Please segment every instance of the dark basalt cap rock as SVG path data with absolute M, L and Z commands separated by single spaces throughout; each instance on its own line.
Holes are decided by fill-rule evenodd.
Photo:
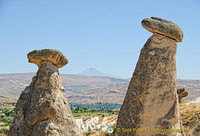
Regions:
M 35 63 L 39 68 L 40 66 L 41 65 L 43 61 L 47 61 L 50 62 L 59 68 L 60 68 L 67 64 L 68 62 L 68 60 L 66 58 L 60 51 L 52 49 L 45 49 L 41 50 L 35 50 L 31 52 L 28 53 L 27 56 L 30 63 Z
M 153 33 L 158 33 L 169 37 L 173 39 L 177 42 L 181 42 L 183 38 L 183 32 L 178 25 L 170 21 L 163 19 L 155 17 L 150 17 L 152 18 L 146 18 L 142 20 L 142 26 L 149 31 Z

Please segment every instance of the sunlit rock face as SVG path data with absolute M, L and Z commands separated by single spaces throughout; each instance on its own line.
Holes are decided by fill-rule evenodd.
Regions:
M 58 71 L 58 67 L 64 66 L 64 63 L 58 62 L 59 61 L 63 61 L 64 56 L 59 51 L 53 50 L 54 56 L 49 59 L 47 59 L 52 51 L 49 49 L 44 51 L 48 56 L 43 55 L 39 54 L 34 56 L 38 60 L 30 61 L 34 63 L 40 62 L 36 64 L 39 66 L 36 76 L 33 77 L 31 83 L 21 94 L 16 105 L 14 115 L 14 119 L 7 136 L 81 136 L 82 132 L 79 128 L 71 112 L 66 96 L 65 91 L 61 83 L 61 77 Z M 62 56 L 62 59 L 58 59 L 60 57 L 55 57 L 56 56 Z M 57 62 L 51 59 L 57 58 Z M 47 58 L 44 60 L 42 59 Z M 61 64 L 63 65 L 56 65 Z
M 141 50 L 139 59 L 137 63 L 136 67 L 131 80 L 122 106 L 119 114 L 116 129 L 114 135 L 119 136 L 157 136 L 177 136 L 182 135 L 182 133 L 173 131 L 169 132 L 165 132 L 162 130 L 166 130 L 175 129 L 181 131 L 181 124 L 179 114 L 179 109 L 177 92 L 176 65 L 176 51 L 177 47 L 176 40 L 162 34 L 155 32 L 147 41 Z

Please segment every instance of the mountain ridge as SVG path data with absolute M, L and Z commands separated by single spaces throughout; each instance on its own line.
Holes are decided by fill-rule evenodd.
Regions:
M 87 76 L 71 74 L 61 74 L 62 78 L 62 83 L 66 91 L 66 92 L 69 102 L 80 103 L 93 103 L 101 101 L 101 102 L 118 103 L 122 103 L 125 96 L 126 92 L 127 91 L 130 79 L 125 79 L 109 77 L 101 76 Z M 32 73 L 25 73 L 21 74 L 17 73 L 19 74 L 0 74 L 0 93 L 2 97 L 14 98 L 18 98 L 20 94 L 25 88 L 27 86 L 31 83 L 32 77 L 36 74 Z M 200 97 L 200 80 L 183 80 L 178 79 L 178 87 L 176 88 L 186 88 L 186 91 L 190 92 L 189 93 L 189 95 L 186 99 L 193 100 L 198 97 Z
M 109 76 L 109 75 L 102 72 L 98 70 L 94 67 L 90 67 L 86 69 L 80 73 L 78 73 L 78 75 L 89 76 Z

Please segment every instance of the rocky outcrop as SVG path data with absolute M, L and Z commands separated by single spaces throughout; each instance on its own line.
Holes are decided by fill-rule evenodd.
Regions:
M 39 68 L 40 66 L 43 62 L 44 61 L 46 61 L 50 62 L 59 68 L 60 68 L 67 64 L 68 62 L 68 60 L 66 58 L 60 51 L 51 49 L 45 49 L 41 50 L 35 50 L 29 53 L 28 54 L 27 56 L 30 63 L 35 63 Z
M 181 89 L 177 89 L 177 91 L 179 102 L 181 102 L 183 98 L 188 96 L 188 92 L 184 89 L 186 88 L 179 88 Z
M 81 136 L 82 132 L 79 128 L 71 112 L 66 96 L 65 91 L 61 83 L 61 78 L 58 71 L 58 67 L 64 66 L 67 62 L 67 60 L 61 52 L 54 50 L 46 49 L 48 50 L 35 51 L 28 53 L 29 62 L 36 63 L 39 67 L 36 76 L 32 78 L 31 84 L 21 93 L 20 97 L 17 102 L 14 114 L 14 119 L 7 136 Z
M 86 120 L 85 120 L 82 118 L 80 118 L 76 119 L 76 121 L 80 129 L 81 128 L 84 132 L 97 131 L 106 131 L 106 129 L 110 126 L 115 126 L 116 124 L 116 122 L 117 116 L 111 116 L 113 115 L 106 117 L 97 116 L 95 117 L 91 117 Z
M 159 34 L 157 31 L 165 31 L 161 25 L 154 24 L 157 29 L 155 34 L 148 39 L 144 46 L 141 50 L 140 56 L 138 61 L 127 91 L 124 101 L 119 114 L 116 128 L 115 133 L 116 136 L 155 136 L 178 136 L 182 135 L 180 131 L 181 131 L 181 126 L 179 114 L 179 109 L 177 92 L 176 73 L 176 51 L 177 47 L 176 40 L 167 36 L 163 34 Z M 158 19 L 164 24 L 170 25 L 167 20 L 163 22 L 163 19 Z M 174 32 L 174 27 L 170 27 L 168 31 Z M 142 22 L 144 25 L 144 20 Z
M 181 42 L 183 37 L 183 33 L 179 26 L 172 22 L 167 20 L 155 17 L 150 17 L 152 18 L 147 18 L 142 21 L 142 26 L 149 31 L 154 33 L 158 33 L 169 37 L 175 40 L 177 41 L 175 42 Z

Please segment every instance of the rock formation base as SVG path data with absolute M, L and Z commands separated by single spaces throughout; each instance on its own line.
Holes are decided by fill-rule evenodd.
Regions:
M 140 56 L 130 83 L 128 89 L 127 93 L 120 111 L 118 118 L 116 132 L 115 134 L 118 136 L 129 136 L 127 135 L 136 136 L 177 136 L 182 134 L 174 131 L 177 130 L 181 130 L 181 126 L 179 116 L 179 112 L 178 99 L 176 87 L 176 47 L 177 49 L 176 41 L 168 37 L 158 34 L 153 34 L 148 40 L 142 49 Z M 170 131 L 171 128 L 171 132 L 160 132 L 163 130 Z M 129 130 L 133 130 L 130 132 L 125 130 Z
M 82 132 L 79 128 L 71 112 L 66 96 L 65 91 L 61 83 L 61 78 L 58 72 L 58 67 L 50 62 L 48 61 L 42 61 L 36 76 L 32 78 L 32 83 L 23 91 L 16 105 L 13 122 L 8 133 L 8 136 L 82 136 Z

